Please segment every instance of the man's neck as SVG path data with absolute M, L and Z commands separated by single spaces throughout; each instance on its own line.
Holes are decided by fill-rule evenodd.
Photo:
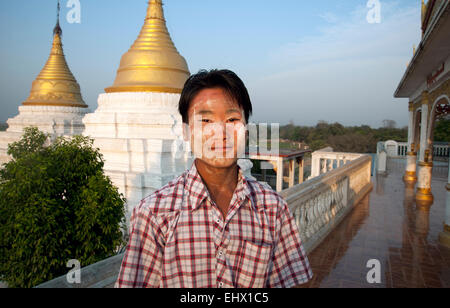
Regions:
M 237 186 L 238 180 L 238 171 L 239 173 L 237 162 L 231 166 L 226 168 L 217 168 L 209 165 L 198 159 L 195 162 L 196 168 L 207 188 L 213 201 L 218 205 L 225 219 L 228 210 L 230 201 Z
M 228 189 L 233 189 L 233 193 L 237 185 L 238 181 L 238 167 L 237 162 L 229 167 L 225 168 L 219 168 L 211 166 L 200 160 L 196 158 L 195 163 L 198 172 L 209 189 L 217 191 L 221 191 L 223 188 Z

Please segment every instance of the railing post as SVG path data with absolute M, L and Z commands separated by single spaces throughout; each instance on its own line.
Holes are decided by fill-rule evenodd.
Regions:
M 327 172 L 332 171 L 333 169 L 334 163 L 334 159 L 329 159 L 328 162 Z
M 283 162 L 283 158 L 281 157 L 279 157 L 277 161 L 277 192 L 281 192 L 283 189 L 284 176 L 283 171 L 284 173 Z
M 312 155 L 311 177 L 313 178 L 319 176 L 320 174 L 320 158 L 318 153 L 316 152 L 315 151 Z
M 303 183 L 304 181 L 304 161 L 303 157 L 298 160 L 299 172 L 299 184 Z
M 321 164 L 322 172 L 321 172 L 322 174 L 327 173 L 327 159 L 325 158 L 323 159 L 321 159 Z
M 293 187 L 294 186 L 295 174 L 295 161 L 296 160 L 293 159 L 289 160 L 289 188 Z

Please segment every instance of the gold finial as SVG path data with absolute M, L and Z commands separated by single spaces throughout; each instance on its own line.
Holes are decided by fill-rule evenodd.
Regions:
M 413 45 L 413 57 L 415 55 L 416 51 L 416 47 L 417 46 Z
M 60 4 L 59 0 L 58 0 L 57 7 L 57 20 L 56 25 L 53 32 L 55 36 L 57 33 L 60 36 L 62 36 L 62 30 L 59 23 L 60 19 Z
M 104 90 L 108 93 L 115 92 L 156 92 L 181 93 L 184 84 L 190 74 L 186 61 L 178 52 L 171 38 L 167 28 L 161 0 L 149 0 L 145 22 L 138 37 L 128 52 L 123 55 L 117 75 L 113 86 Z
M 60 5 L 58 0 L 58 7 L 57 22 L 53 32 L 53 42 L 49 58 L 40 73 L 34 81 L 28 99 L 22 105 L 56 106 L 79 107 L 86 108 L 88 107 L 83 100 L 81 94 L 80 87 L 70 70 L 68 66 L 64 55 L 62 41 L 61 42 L 62 31 L 59 22 L 59 17 Z

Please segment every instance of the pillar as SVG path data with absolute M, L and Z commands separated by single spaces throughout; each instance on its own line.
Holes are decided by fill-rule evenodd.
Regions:
M 295 159 L 291 159 L 290 161 L 289 159 L 289 188 L 293 187 L 295 183 Z
M 316 177 L 320 175 L 321 165 L 321 161 L 320 156 L 316 153 L 314 152 L 312 155 L 312 163 L 311 176 L 312 178 Z
M 431 153 L 428 147 L 428 126 L 429 104 L 429 100 L 428 93 L 426 90 L 422 95 L 422 112 L 421 125 L 420 146 L 420 150 L 418 174 L 418 183 L 417 187 L 416 200 L 420 202 L 433 202 L 433 196 L 431 190 L 431 186 L 432 170 L 433 166 Z
M 328 159 L 324 158 L 325 159 L 321 159 L 321 171 L 322 169 L 321 173 L 324 174 L 328 172 L 327 167 L 328 169 Z
M 298 159 L 299 173 L 299 184 L 303 183 L 304 181 L 304 158 L 302 157 Z
M 414 142 L 415 125 L 414 118 L 414 110 L 413 103 L 409 102 L 409 115 L 408 138 L 408 149 L 406 163 L 406 170 L 405 175 L 403 178 L 405 182 L 417 182 L 416 169 L 417 159 L 417 155 Z
M 284 173 L 283 162 L 283 158 L 281 157 L 279 157 L 277 161 L 277 187 L 276 185 L 277 192 L 281 192 L 283 190 L 284 176 L 283 171 Z
M 448 182 L 446 186 L 446 213 L 443 232 L 440 233 L 439 238 L 439 242 L 443 245 L 449 248 L 450 248 L 450 162 L 449 165 L 449 169 Z

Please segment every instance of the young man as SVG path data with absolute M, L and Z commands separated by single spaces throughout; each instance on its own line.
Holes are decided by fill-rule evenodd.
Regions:
M 240 288 L 293 287 L 311 280 L 312 273 L 299 237 L 298 229 L 285 201 L 267 185 L 246 178 L 238 166 L 237 161 L 245 143 L 245 127 L 252 112 L 252 107 L 246 87 L 236 74 L 227 70 L 214 70 L 209 72 L 203 71 L 190 77 L 182 91 L 179 107 L 185 126 L 185 137 L 189 139 L 196 159 L 191 168 L 178 178 L 142 201 L 132 214 L 130 238 L 117 282 L 115 287 L 221 288 Z

